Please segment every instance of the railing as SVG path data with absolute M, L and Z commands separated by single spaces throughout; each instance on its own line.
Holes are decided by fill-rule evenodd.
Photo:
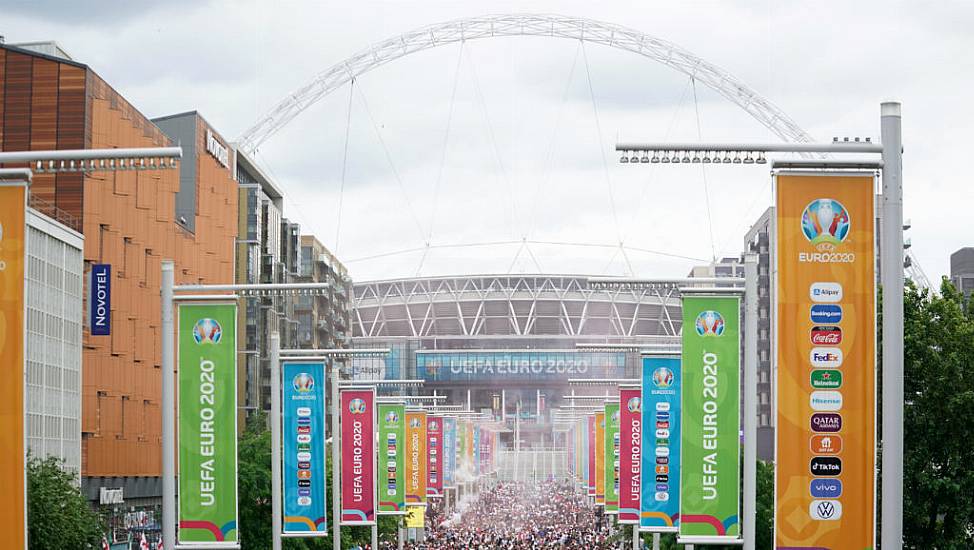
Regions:
M 36 194 L 29 194 L 28 206 L 42 214 L 53 219 L 74 230 L 80 233 L 82 232 L 82 224 L 80 219 L 59 208 L 54 204 L 38 197 Z

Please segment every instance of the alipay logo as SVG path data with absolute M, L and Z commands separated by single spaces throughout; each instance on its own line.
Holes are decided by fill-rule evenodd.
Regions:
M 194 341 L 198 344 L 218 344 L 222 337 L 222 328 L 216 320 L 208 318 L 198 319 L 192 330 Z
M 813 302 L 820 303 L 836 303 L 841 301 L 843 297 L 843 290 L 841 284 L 834 282 L 816 282 L 811 285 L 809 290 L 810 298 Z

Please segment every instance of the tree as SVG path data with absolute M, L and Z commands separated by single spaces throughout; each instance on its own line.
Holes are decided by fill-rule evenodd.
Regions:
M 912 286 L 905 293 L 904 349 L 905 361 L 904 392 L 904 536 L 907 548 L 961 549 L 974 547 L 974 432 L 974 330 L 974 304 L 964 305 L 963 297 L 945 279 L 939 296 Z
M 75 476 L 64 469 L 63 461 L 54 457 L 40 458 L 29 456 L 27 464 L 28 519 L 29 550 L 50 550 L 99 548 L 106 527 L 102 519 L 88 504 L 77 485 Z

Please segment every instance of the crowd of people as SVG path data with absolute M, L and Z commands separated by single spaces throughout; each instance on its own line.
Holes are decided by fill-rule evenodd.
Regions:
M 570 550 L 591 550 L 607 548 L 608 524 L 580 492 L 576 492 L 570 482 L 547 481 L 536 483 L 504 482 L 485 487 L 471 499 L 462 502 L 457 511 L 447 514 L 435 508 L 429 511 L 424 540 L 408 542 L 404 547 L 408 550 L 486 550 L 491 549 L 518 550 L 558 548 Z

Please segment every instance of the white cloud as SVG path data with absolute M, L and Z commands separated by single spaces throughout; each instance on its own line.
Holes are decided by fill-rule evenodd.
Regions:
M 437 196 L 436 190 L 459 47 L 448 46 L 407 56 L 360 77 L 353 101 L 339 255 L 348 260 L 423 247 L 433 218 L 432 248 L 423 263 L 422 274 L 537 270 L 564 272 L 623 272 L 625 265 L 614 246 L 622 237 L 629 246 L 705 259 L 713 254 L 708 219 L 712 220 L 717 255 L 738 253 L 745 230 L 771 201 L 767 168 L 712 167 L 707 174 L 711 211 L 705 209 L 703 175 L 698 167 L 655 168 L 620 166 L 611 148 L 617 138 L 691 140 L 697 137 L 697 119 L 686 77 L 647 59 L 591 44 L 582 55 L 573 41 L 532 38 L 498 38 L 467 43 L 457 83 L 456 102 Z M 973 5 L 963 2 L 697 2 L 693 3 L 507 1 L 485 3 L 399 2 L 325 3 L 306 1 L 170 3 L 159 9 L 133 3 L 121 14 L 113 3 L 93 3 L 81 15 L 52 5 L 19 4 L 5 15 L 7 42 L 53 39 L 94 69 L 150 117 L 196 108 L 226 136 L 237 136 L 269 108 L 323 70 L 375 42 L 427 24 L 460 17 L 513 11 L 550 12 L 588 17 L 631 27 L 674 43 L 731 72 L 781 108 L 818 140 L 844 135 L 878 137 L 878 102 L 891 97 L 904 102 L 906 216 L 913 219 L 910 235 L 921 265 L 935 278 L 947 271 L 948 253 L 974 240 L 967 214 L 974 192 L 957 170 L 967 158 L 967 124 L 974 112 L 967 98 L 974 82 Z M 348 95 L 347 85 L 314 105 L 263 146 L 259 155 L 289 194 L 288 215 L 334 248 Z M 714 92 L 697 87 L 701 136 L 714 140 L 770 140 L 770 133 Z M 349 263 L 354 277 L 361 279 L 413 275 L 423 251 Z M 693 262 L 632 251 L 632 268 L 644 275 L 684 275 Z M 584 60 L 588 58 L 616 212 L 609 203 Z M 453 244 L 523 240 L 599 244 L 609 248 L 533 244 L 518 254 L 521 244 L 444 249 Z M 366 103 L 403 183 L 397 184 L 365 108 Z

